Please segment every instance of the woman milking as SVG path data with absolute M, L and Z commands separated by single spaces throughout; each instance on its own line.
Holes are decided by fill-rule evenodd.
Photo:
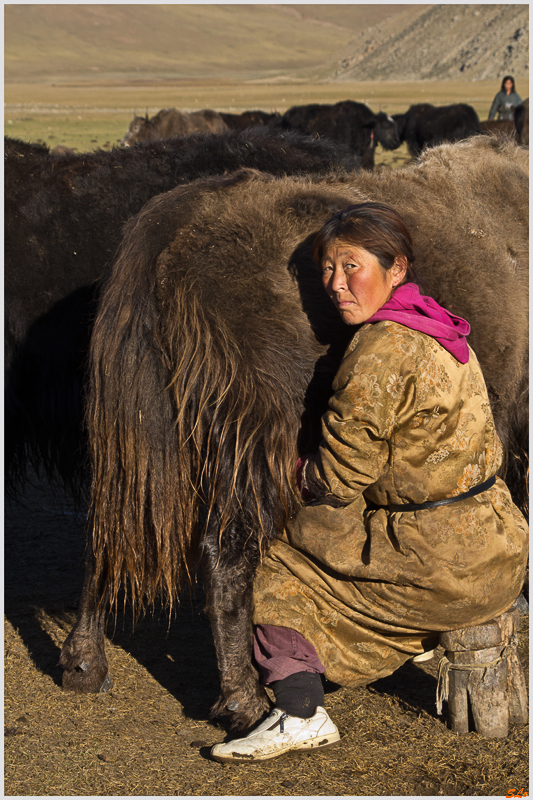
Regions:
M 219 762 L 255 762 L 296 750 L 311 750 L 335 745 L 341 736 L 324 708 L 323 676 L 342 686 L 359 687 L 391 674 L 408 660 L 434 648 L 442 631 L 481 624 L 508 610 L 519 594 L 526 574 L 527 524 L 497 472 L 502 462 L 502 447 L 497 435 L 481 368 L 467 341 L 470 324 L 421 294 L 414 280 L 412 237 L 395 209 L 371 202 L 351 206 L 328 221 L 315 238 L 313 253 L 325 289 L 346 324 L 356 328 L 336 376 L 329 407 L 322 419 L 322 441 L 318 452 L 297 462 L 298 483 L 305 503 L 271 547 L 258 570 L 254 587 L 254 658 L 264 684 L 272 689 L 276 703 L 270 714 L 245 737 L 213 746 L 210 756 Z

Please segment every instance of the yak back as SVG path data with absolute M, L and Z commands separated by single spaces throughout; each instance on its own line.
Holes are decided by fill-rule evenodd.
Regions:
M 219 112 L 221 117 L 228 127 L 234 130 L 242 130 L 256 126 L 273 126 L 278 125 L 281 121 L 281 115 L 277 112 L 269 113 L 259 110 L 245 111 L 239 114 L 226 112 Z
M 311 104 L 291 107 L 284 114 L 281 121 L 282 126 L 289 129 L 294 129 L 313 135 L 334 139 L 352 148 L 361 158 L 363 167 L 372 169 L 374 164 L 374 151 L 377 140 L 387 149 L 394 149 L 401 144 L 395 121 L 382 112 L 376 115 L 369 107 L 362 103 L 348 100 L 333 104 Z
M 500 136 L 508 136 L 512 138 L 516 138 L 516 128 L 513 120 L 480 120 L 480 128 L 482 133 Z
M 249 171 L 180 188 L 152 201 L 129 227 L 122 251 L 103 293 L 91 350 L 91 393 L 88 418 L 94 473 L 92 509 L 94 546 L 98 571 L 107 572 L 113 596 L 129 580 L 133 598 L 152 600 L 157 592 L 176 598 L 179 584 L 194 571 L 209 518 L 219 526 L 219 556 L 225 562 L 236 552 L 255 560 L 266 543 L 278 534 L 299 503 L 294 480 L 294 464 L 298 451 L 309 447 L 302 437 L 302 420 L 314 436 L 324 400 L 313 388 L 326 392 L 353 329 L 341 324 L 321 287 L 311 256 L 311 241 L 321 225 L 339 209 L 366 199 L 389 203 L 401 213 L 413 234 L 416 269 L 423 291 L 472 324 L 470 340 L 484 373 L 497 428 L 507 455 L 507 479 L 518 503 L 526 483 L 520 456 L 527 438 L 527 154 L 511 143 L 480 136 L 465 142 L 432 148 L 413 166 L 377 175 L 366 173 L 342 180 L 268 177 Z
M 123 224 L 153 196 L 190 181 L 247 167 L 275 174 L 323 174 L 356 170 L 360 162 L 348 148 L 334 142 L 318 141 L 294 131 L 272 131 L 266 128 L 255 128 L 243 131 L 226 131 L 221 134 L 197 133 L 164 141 L 141 142 L 133 149 L 114 148 L 111 152 L 101 151 L 53 156 L 47 147 L 5 137 L 4 181 L 5 185 L 5 285 L 8 331 L 14 342 L 22 342 L 32 322 L 70 292 L 98 280 L 113 260 L 120 242 Z
M 519 143 L 527 147 L 529 143 L 529 98 L 526 98 L 523 103 L 516 107 L 514 114 L 514 123 Z
M 211 109 L 207 109 L 191 112 L 187 112 L 174 108 L 162 109 L 151 118 L 147 114 L 143 117 L 135 115 L 126 134 L 121 141 L 121 144 L 129 146 L 138 141 L 168 138 L 174 136 L 191 134 L 197 131 L 220 133 L 227 129 L 228 127 L 218 112 Z
M 411 155 L 417 156 L 424 147 L 437 145 L 446 142 L 455 142 L 482 132 L 478 116 L 474 108 L 467 104 L 462 103 L 445 106 L 434 106 L 428 103 L 414 104 L 405 113 L 392 115 L 397 124 L 401 141 L 406 141 Z

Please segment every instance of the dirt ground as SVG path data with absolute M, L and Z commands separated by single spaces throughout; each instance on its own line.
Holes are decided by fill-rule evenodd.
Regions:
M 225 729 L 209 720 L 209 709 L 218 694 L 218 679 L 209 625 L 202 611 L 201 588 L 192 604 L 186 598 L 169 627 L 164 611 L 141 620 L 133 633 L 128 615 L 109 624 L 107 650 L 114 687 L 107 695 L 80 696 L 62 691 L 58 660 L 60 648 L 74 620 L 83 574 L 84 517 L 65 496 L 35 479 L 24 495 L 24 505 L 6 502 L 5 541 L 5 796 L 502 796 L 528 792 L 528 726 L 512 726 L 506 740 L 486 740 L 476 733 L 454 735 L 435 711 L 436 670 L 442 651 L 431 661 L 417 665 L 409 663 L 390 677 L 356 691 L 329 685 L 325 705 L 340 729 L 342 740 L 336 748 L 310 754 L 289 754 L 261 765 L 227 766 L 208 760 L 209 746 L 225 738 Z M 528 616 L 521 617 L 520 656 L 527 671 Z

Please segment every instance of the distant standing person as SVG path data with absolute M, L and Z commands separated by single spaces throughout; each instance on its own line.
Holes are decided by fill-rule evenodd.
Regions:
M 498 120 L 514 120 L 514 109 L 522 103 L 522 98 L 516 93 L 514 78 L 510 75 L 503 77 L 501 88 L 494 98 L 489 114 L 488 119 L 493 120 L 498 114 Z

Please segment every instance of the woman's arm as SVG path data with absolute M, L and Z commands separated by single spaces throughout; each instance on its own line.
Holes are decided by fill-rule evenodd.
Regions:
M 330 407 L 322 419 L 323 439 L 317 455 L 307 460 L 302 471 L 302 486 L 317 499 L 332 506 L 346 505 L 363 493 L 366 488 L 376 482 L 382 473 L 390 455 L 389 443 L 393 431 L 405 413 L 410 413 L 413 406 L 416 381 L 413 371 L 413 360 L 392 347 L 390 336 L 373 325 L 373 330 L 364 333 L 364 339 L 356 349 L 344 359 L 334 382 L 335 393 L 330 401 Z M 409 331 L 406 336 L 415 343 Z

